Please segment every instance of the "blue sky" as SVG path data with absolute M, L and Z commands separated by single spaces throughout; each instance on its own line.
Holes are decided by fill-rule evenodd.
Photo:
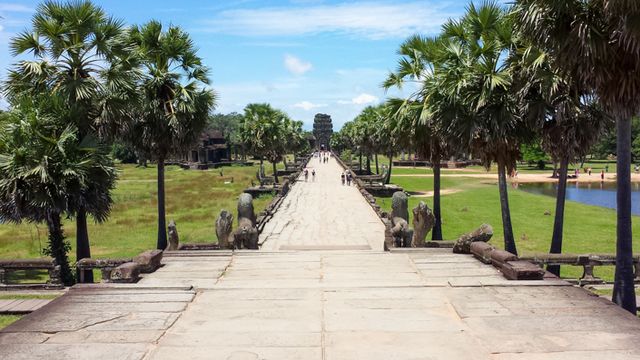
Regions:
M 467 2 L 430 0 L 400 1 L 349 1 L 295 0 L 267 1 L 237 0 L 218 1 L 116 0 L 95 1 L 109 13 L 131 24 L 140 24 L 152 19 L 181 26 L 190 33 L 199 48 L 199 53 L 211 70 L 212 85 L 219 97 L 217 112 L 241 111 L 250 102 L 267 102 L 287 112 L 292 118 L 304 121 L 307 130 L 311 127 L 314 114 L 320 112 L 330 114 L 337 130 L 344 122 L 351 120 L 367 105 L 379 103 L 386 96 L 380 84 L 390 70 L 394 69 L 397 59 L 396 50 L 403 39 L 415 33 L 434 34 L 446 19 L 461 15 Z M 0 3 L 0 78 L 5 77 L 7 67 L 14 61 L 8 53 L 8 42 L 12 35 L 27 28 L 38 1 L 22 0 Z M 0 99 L 0 106 L 7 106 Z

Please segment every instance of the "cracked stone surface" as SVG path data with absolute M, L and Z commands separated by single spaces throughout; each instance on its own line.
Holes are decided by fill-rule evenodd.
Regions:
M 293 237 L 285 241 L 267 241 L 272 250 L 226 252 L 204 251 L 167 252 L 163 258 L 163 268 L 152 274 L 146 274 L 138 284 L 102 284 L 77 286 L 58 299 L 0 331 L 0 359 L 125 359 L 129 360 L 188 359 L 259 360 L 274 359 L 361 360 L 470 359 L 510 360 L 585 359 L 640 359 L 640 320 L 608 301 L 560 280 L 528 281 L 507 281 L 493 266 L 482 264 L 469 255 L 455 255 L 446 249 L 429 249 L 407 252 L 389 252 L 349 249 L 336 250 L 341 243 L 375 248 L 383 229 L 372 231 L 365 226 L 345 225 L 348 211 L 338 210 L 343 218 L 332 219 L 344 232 L 328 237 Z M 313 251 L 282 250 L 286 244 L 291 246 L 315 244 L 320 247 Z M 292 229 L 293 233 L 305 234 L 302 222 Z M 320 170 L 316 184 L 303 184 L 311 194 L 310 187 L 320 184 Z M 363 230 L 372 238 L 362 241 Z M 325 223 L 320 219 L 313 226 Z M 318 220 L 312 216 L 304 221 Z

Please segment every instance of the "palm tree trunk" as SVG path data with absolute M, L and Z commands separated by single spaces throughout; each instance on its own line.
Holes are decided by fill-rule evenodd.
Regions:
M 389 184 L 390 182 L 392 170 L 393 162 L 393 154 L 389 154 L 388 156 L 389 158 L 389 162 L 387 175 L 385 180 L 385 184 Z
M 498 163 L 499 183 L 499 189 L 503 229 L 505 250 L 517 255 L 517 251 L 512 228 L 509 205 L 507 188 L 506 167 L 503 163 Z
M 278 182 L 277 171 L 276 166 L 276 162 L 274 161 L 273 160 L 272 164 L 274 180 L 274 184 L 277 184 Z
M 562 252 L 563 230 L 564 210 L 565 206 L 567 179 L 567 174 L 569 161 L 568 157 L 563 157 L 560 162 L 560 168 L 555 214 L 553 233 L 551 242 L 550 253 L 555 254 L 559 254 Z M 560 276 L 560 265 L 547 265 L 547 271 L 556 275 L 556 276 Z
M 631 313 L 635 314 L 637 310 L 636 305 L 636 298 L 634 286 L 634 274 L 632 240 L 631 211 L 631 119 L 620 117 L 616 119 L 617 127 L 617 232 L 616 263 L 613 294 L 612 301 Z
M 76 218 L 76 262 L 84 258 L 91 258 L 86 213 L 86 211 L 82 208 L 78 210 Z M 83 270 L 83 277 L 80 276 L 80 270 L 76 269 L 76 279 L 84 279 L 84 282 L 89 283 L 93 283 L 93 271 L 89 270 Z
M 379 154 L 375 153 L 375 162 L 376 174 L 379 174 L 379 168 L 378 155 Z
M 370 154 L 367 154 L 366 159 L 366 168 L 367 174 L 372 174 L 371 169 Z
M 165 201 L 165 168 L 164 159 L 158 159 L 157 170 L 158 206 L 158 226 L 157 249 L 164 250 L 167 246 L 166 220 Z
M 70 267 L 67 252 L 67 247 L 64 240 L 64 234 L 61 221 L 60 213 L 51 212 L 47 214 L 47 224 L 49 232 L 49 255 L 53 257 L 61 269 L 60 275 L 62 281 L 65 286 L 70 286 L 74 284 L 74 279 Z
M 360 151 L 359 158 L 359 169 L 361 172 L 362 168 L 362 158 L 363 154 L 361 149 Z
M 433 184 L 434 186 L 433 203 L 434 210 L 433 208 L 435 223 L 432 232 L 432 240 L 442 240 L 442 231 L 441 210 L 440 199 L 441 177 L 441 171 L 440 159 L 438 158 L 433 164 Z

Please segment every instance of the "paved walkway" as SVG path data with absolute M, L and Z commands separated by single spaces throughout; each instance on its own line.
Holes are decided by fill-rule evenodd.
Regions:
M 162 268 L 136 284 L 76 286 L 67 293 L 0 332 L 0 358 L 9 360 L 20 359 L 209 359 L 242 360 L 284 359 L 319 360 L 490 359 L 495 360 L 640 359 L 640 320 L 609 302 L 560 280 L 528 281 L 508 281 L 492 266 L 482 264 L 468 255 L 455 255 L 446 249 L 401 250 L 389 252 L 378 251 L 380 233 L 370 231 L 369 226 L 350 227 L 343 225 L 358 216 L 336 206 L 337 216 L 330 218 L 344 231 L 338 235 L 323 236 L 319 230 L 307 232 L 303 222 L 290 221 L 294 229 L 289 237 L 267 238 L 262 251 L 182 251 L 165 253 Z M 366 210 L 354 195 L 356 190 L 330 184 L 330 174 L 337 175 L 335 164 L 328 164 L 315 183 L 297 184 L 291 194 L 304 194 L 328 205 L 344 201 L 351 209 Z M 321 216 L 304 217 L 307 212 L 318 215 L 319 209 L 300 205 L 308 201 L 288 199 L 287 216 L 278 216 L 281 222 L 300 214 L 314 227 L 332 229 L 332 223 Z M 349 250 L 345 245 L 369 246 L 372 250 Z M 287 251 L 285 246 L 308 250 L 313 244 L 315 251 Z M 366 230 L 372 239 L 359 237 Z
M 269 251 L 282 250 L 383 250 L 384 238 L 384 227 L 372 208 L 366 202 L 355 186 L 341 186 L 340 175 L 343 170 L 334 158 L 327 163 L 321 163 L 318 158 L 312 158 L 308 164 L 309 178 L 305 183 L 303 175 L 287 196 L 274 216 L 266 225 L 260 238 L 261 249 Z M 316 170 L 315 181 L 311 174 L 312 169 Z

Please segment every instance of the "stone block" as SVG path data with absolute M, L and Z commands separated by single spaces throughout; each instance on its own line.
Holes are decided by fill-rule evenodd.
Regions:
M 470 246 L 471 252 L 477 259 L 486 264 L 491 264 L 491 254 L 495 249 L 494 247 L 484 242 L 473 242 Z
M 160 267 L 163 254 L 163 250 L 147 250 L 138 255 L 139 256 L 134 257 L 133 262 L 138 264 L 140 268 L 140 273 L 152 273 Z
M 490 253 L 491 259 L 491 263 L 495 266 L 499 268 L 500 268 L 500 266 L 508 261 L 514 261 L 518 260 L 517 256 L 507 251 L 503 250 L 495 249 Z
M 116 283 L 134 283 L 139 280 L 140 270 L 140 265 L 135 262 L 129 262 L 121 265 L 115 268 L 111 273 L 110 277 L 110 281 Z
M 507 261 L 500 266 L 500 270 L 508 280 L 542 280 L 544 276 L 545 271 L 535 264 L 528 261 L 519 260 L 515 261 Z

